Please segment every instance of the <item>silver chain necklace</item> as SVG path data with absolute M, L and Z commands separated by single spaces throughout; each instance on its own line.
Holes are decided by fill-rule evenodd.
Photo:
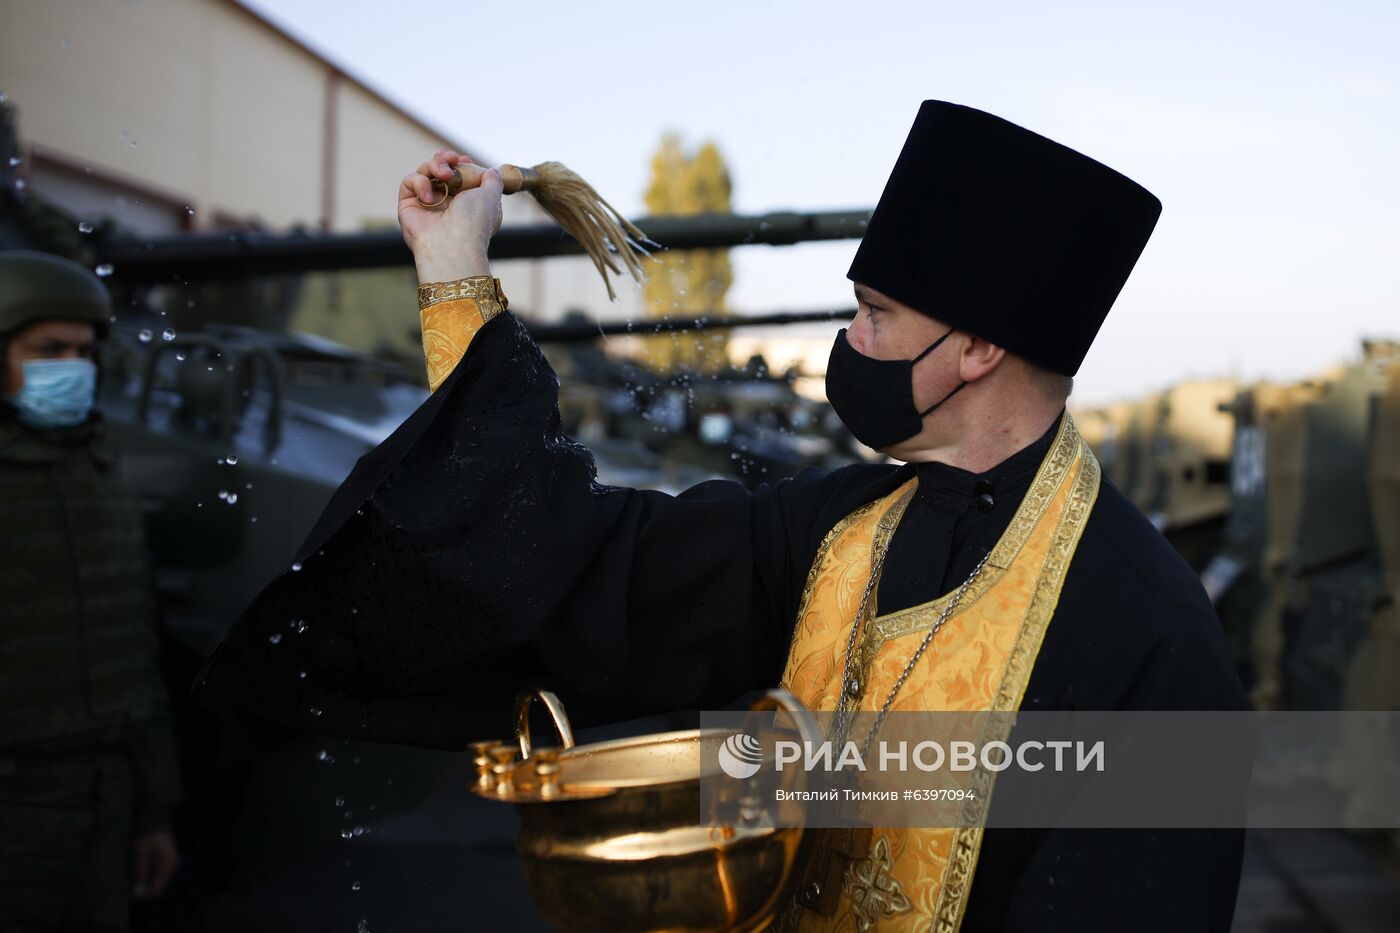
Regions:
M 850 724 L 850 711 L 845 708 L 847 703 L 854 703 L 860 690 L 859 681 L 850 674 L 857 638 L 869 600 L 881 572 L 889 545 L 888 542 L 876 559 L 855 616 L 846 648 L 840 690 L 847 695 L 845 702 L 838 701 L 832 736 L 835 744 L 843 744 Z M 860 749 L 862 756 L 867 752 L 900 690 L 937 633 L 956 610 L 966 592 L 980 573 L 991 555 L 989 550 L 979 561 L 971 573 L 958 588 L 928 631 L 906 664 L 886 698 L 866 739 Z

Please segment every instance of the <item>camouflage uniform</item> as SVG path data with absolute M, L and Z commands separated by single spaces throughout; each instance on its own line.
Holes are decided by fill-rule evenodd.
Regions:
M 123 930 L 127 929 L 131 842 L 138 835 L 169 828 L 170 810 L 180 791 L 158 667 L 153 590 L 143 547 L 140 514 L 104 444 L 98 417 L 72 428 L 36 431 L 19 424 L 13 406 L 0 400 L 0 646 L 0 930 Z M 62 289 L 53 301 L 38 304 L 23 294 L 27 281 L 0 265 L 0 333 L 6 336 L 35 319 L 61 318 L 96 321 L 85 304 L 64 305 Z

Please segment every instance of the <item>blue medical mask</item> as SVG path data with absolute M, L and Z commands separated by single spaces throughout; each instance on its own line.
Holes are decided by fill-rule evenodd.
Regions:
M 96 365 L 88 359 L 42 359 L 23 362 L 23 385 L 18 393 L 5 395 L 6 399 L 18 409 L 20 422 L 31 428 L 46 429 L 75 426 L 86 420 L 94 405 L 97 373 Z

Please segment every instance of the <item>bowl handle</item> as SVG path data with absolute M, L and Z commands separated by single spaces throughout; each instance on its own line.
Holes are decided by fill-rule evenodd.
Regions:
M 549 713 L 562 747 L 566 749 L 574 747 L 575 743 L 571 726 L 561 701 L 553 692 L 539 688 L 534 688 L 517 696 L 515 703 L 515 730 L 522 760 L 528 759 L 532 751 L 529 720 L 530 705 L 535 699 L 539 699 Z
M 751 704 L 750 711 L 775 710 L 788 713 L 794 721 L 804 743 L 809 747 L 818 747 L 823 740 L 821 731 L 811 711 L 791 692 L 782 688 L 774 688 L 768 690 Z

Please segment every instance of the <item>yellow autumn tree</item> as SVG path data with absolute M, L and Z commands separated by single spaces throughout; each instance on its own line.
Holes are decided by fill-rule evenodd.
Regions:
M 704 143 L 693 155 L 687 155 L 677 134 L 666 134 L 652 160 L 652 178 L 644 200 L 651 215 L 690 215 L 704 213 L 728 213 L 731 209 L 731 181 L 719 149 L 711 142 Z M 648 315 L 656 317 L 728 314 L 724 298 L 732 282 L 732 269 L 727 249 L 664 251 L 653 257 L 644 291 Z M 714 372 L 726 366 L 727 331 L 713 331 L 662 335 L 647 339 L 643 356 L 647 365 L 664 372 L 683 370 Z

